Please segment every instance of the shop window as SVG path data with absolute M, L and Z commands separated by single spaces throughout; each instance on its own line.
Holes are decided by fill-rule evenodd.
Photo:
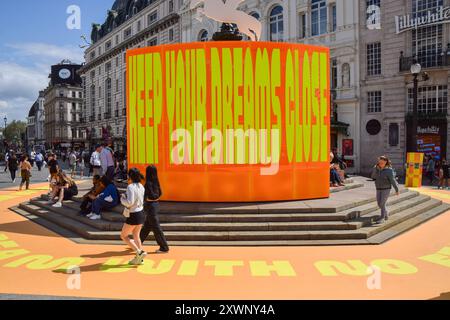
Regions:
M 397 147 L 399 144 L 399 125 L 396 123 L 391 123 L 389 126 L 389 146 L 392 147 Z

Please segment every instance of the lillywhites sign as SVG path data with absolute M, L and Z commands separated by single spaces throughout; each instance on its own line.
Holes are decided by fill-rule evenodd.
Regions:
M 397 34 L 413 29 L 418 29 L 416 28 L 432 25 L 442 24 L 446 23 L 450 23 L 450 7 L 445 7 L 441 6 L 435 10 L 431 10 L 427 12 L 427 14 L 420 17 L 413 18 L 411 15 L 401 16 L 395 16 L 396 28 L 396 32 Z
M 435 126 L 430 126 L 426 127 L 418 127 L 417 131 L 418 131 L 419 134 L 439 134 L 439 127 Z

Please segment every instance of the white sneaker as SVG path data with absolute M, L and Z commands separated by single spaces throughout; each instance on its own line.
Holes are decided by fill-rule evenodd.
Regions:
M 101 219 L 101 215 L 94 214 L 90 217 L 88 218 L 91 220 L 100 220 Z
M 139 254 L 135 254 L 137 255 L 131 260 L 130 260 L 128 264 L 131 265 L 141 265 L 143 264 L 143 260 Z
M 52 205 L 52 207 L 59 208 L 63 207 L 62 206 L 62 203 L 60 202 L 56 202 L 56 203 Z
M 90 212 L 92 213 L 90 213 L 87 215 L 85 216 L 88 218 L 92 217 L 94 214 L 95 213 Z
M 148 252 L 142 251 L 139 255 L 139 257 L 141 258 L 142 262 L 148 254 L 146 253 Z

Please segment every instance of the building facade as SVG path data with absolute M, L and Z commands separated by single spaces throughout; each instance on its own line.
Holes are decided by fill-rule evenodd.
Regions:
M 417 142 L 418 150 L 439 158 L 450 158 L 449 142 L 450 124 L 448 97 L 450 86 L 450 0 L 366 0 L 360 8 L 360 16 L 367 19 L 361 19 L 360 27 L 361 79 L 361 137 L 362 173 L 368 173 L 378 157 L 385 153 L 392 158 L 394 166 L 398 172 L 403 172 L 406 155 L 412 140 L 413 78 L 410 68 L 414 62 L 420 63 L 422 70 L 430 76 L 428 80 L 420 75 L 417 101 L 419 114 Z
M 45 138 L 44 125 L 45 121 L 44 102 L 44 92 L 40 90 L 38 99 L 35 102 L 30 109 L 27 119 L 27 127 L 26 131 L 27 137 L 26 136 L 27 146 L 31 148 L 38 145 L 45 145 Z
M 336 147 L 339 153 L 344 155 L 349 165 L 348 172 L 360 172 L 360 138 L 359 69 L 359 0 L 338 0 L 244 0 L 239 9 L 245 11 L 259 20 L 262 25 L 262 32 L 261 41 L 278 41 L 309 44 L 326 46 L 330 48 L 331 60 L 332 116 L 331 147 Z M 214 33 L 219 30 L 220 24 L 205 17 L 199 18 L 197 10 L 190 10 L 190 1 L 186 1 L 180 12 L 183 42 L 210 41 Z
M 85 63 L 79 71 L 81 76 L 86 99 L 82 108 L 83 114 L 80 125 L 82 135 L 86 142 L 86 146 L 90 148 L 95 144 L 110 138 L 113 142 L 115 150 L 122 151 L 126 150 L 126 50 L 143 47 L 180 42 L 179 10 L 184 0 L 116 0 L 107 14 L 106 20 L 102 25 L 94 23 L 91 36 L 91 43 L 85 52 Z
M 84 140 L 81 134 L 80 125 L 80 121 L 82 113 L 82 107 L 84 99 L 81 79 L 77 72 L 82 65 L 73 64 L 69 61 L 64 61 L 59 64 L 52 67 L 49 86 L 45 89 L 44 94 L 45 125 L 44 123 L 45 139 L 47 148 L 62 150 L 72 148 L 85 148 Z

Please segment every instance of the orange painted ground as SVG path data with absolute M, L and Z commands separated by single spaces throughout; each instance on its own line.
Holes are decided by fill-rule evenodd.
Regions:
M 450 292 L 450 211 L 382 245 L 374 246 L 306 247 L 247 248 L 225 247 L 221 248 L 193 247 L 174 247 L 169 255 L 149 255 L 144 266 L 138 268 L 116 265 L 128 261 L 132 255 L 122 246 L 96 245 L 82 245 L 74 243 L 6 209 L 42 192 L 46 184 L 36 185 L 42 189 L 29 192 L 0 191 L 0 293 L 89 297 L 100 298 L 159 299 L 430 299 Z M 372 263 L 381 268 L 380 289 L 368 290 L 366 268 Z M 450 202 L 450 192 L 424 189 L 419 190 Z M 64 268 L 74 264 L 80 265 L 81 275 L 77 278 L 66 273 Z M 344 263 L 352 262 L 356 269 L 342 265 L 339 269 L 329 267 L 329 260 Z M 80 289 L 69 289 L 67 285 L 68 280 L 81 285 Z M 278 273 L 268 271 L 265 265 L 278 265 Z M 28 256 L 40 255 L 41 262 L 32 262 Z

